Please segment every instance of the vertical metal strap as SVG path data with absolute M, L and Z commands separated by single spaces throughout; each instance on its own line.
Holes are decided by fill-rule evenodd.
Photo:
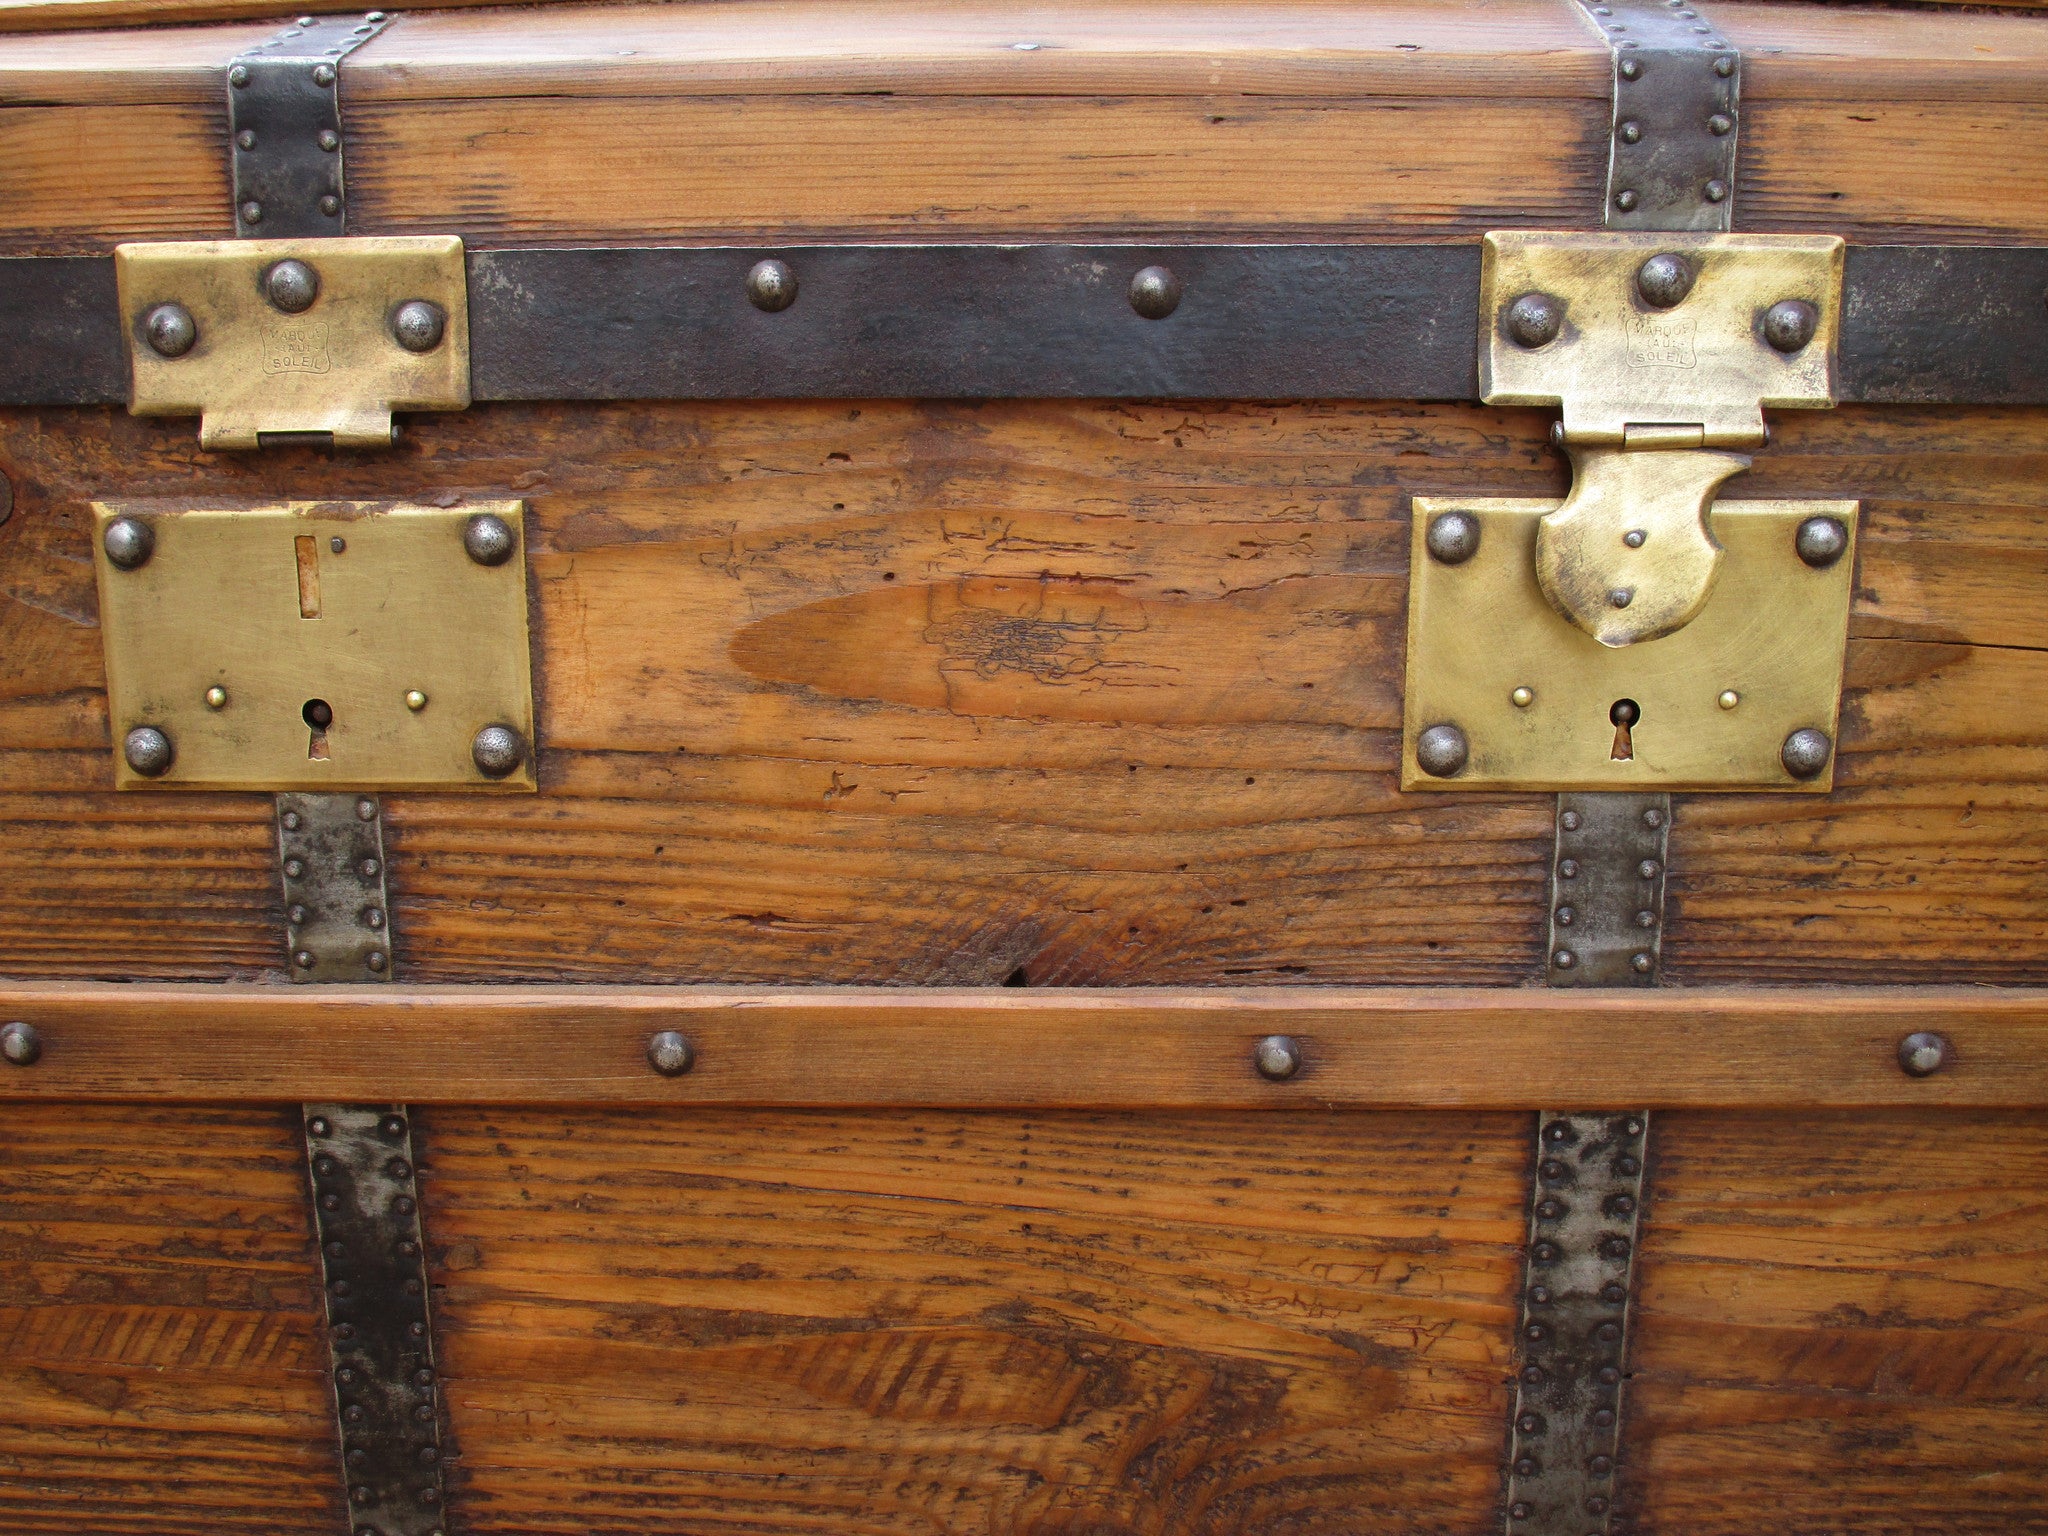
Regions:
M 391 979 L 389 924 L 380 805 L 373 795 L 280 792 L 276 806 L 291 978 L 298 982 L 382 982 Z
M 1655 987 L 1659 982 L 1670 802 L 1668 794 L 1602 793 L 1565 793 L 1557 796 L 1547 979 L 1552 987 Z
M 1736 189 L 1736 147 L 1739 134 L 1740 55 L 1694 0 L 1576 0 L 1611 50 L 1613 62 L 1613 114 L 1604 223 L 1617 230 L 1726 232 L 1730 229 Z
M 229 64 L 227 82 L 236 234 L 243 237 L 294 238 L 341 235 L 346 226 L 346 194 L 339 86 L 342 59 L 389 24 L 385 13 L 374 11 L 361 16 L 303 16 L 272 39 L 240 55 Z

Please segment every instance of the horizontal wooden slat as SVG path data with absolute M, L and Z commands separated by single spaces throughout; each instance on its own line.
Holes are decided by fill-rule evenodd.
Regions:
M 175 986 L 13 982 L 0 985 L 0 1015 L 34 1023 L 46 1042 L 40 1063 L 0 1073 L 0 1097 L 238 1101 L 328 1100 L 448 1102 L 1129 1107 L 1402 1107 L 1950 1105 L 2048 1106 L 2048 990 L 1958 989 L 1567 991 L 1540 989 L 813 989 Z M 1908 1079 L 1897 1066 L 1897 1041 L 1915 1028 L 1944 1031 L 1959 1059 L 1932 1079 Z M 1253 1045 L 1270 1032 L 1297 1037 L 1307 1063 L 1293 1079 L 1268 1083 L 1252 1069 Z M 688 1075 L 664 1079 L 648 1066 L 645 1048 L 655 1030 L 684 1031 L 700 1057 Z

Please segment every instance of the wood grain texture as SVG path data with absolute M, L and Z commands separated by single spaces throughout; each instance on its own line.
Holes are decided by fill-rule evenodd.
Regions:
M 266 1110 L 10 1105 L 0 1143 L 0 1476 L 0 1528 L 8 1532 L 170 1536 L 339 1530 L 344 1524 L 304 1171 L 296 1115 Z
M 32 1069 L 0 1073 L 0 1098 L 567 1104 L 595 1103 L 1108 1108 L 1478 1108 L 1857 1105 L 2048 1106 L 2048 992 L 2040 989 L 1697 989 L 1572 991 L 1531 988 L 784 989 L 414 986 L 167 986 L 0 983 L 0 1015 L 36 1026 L 44 1052 Z M 1913 1030 L 1940 1030 L 1953 1058 L 1934 1078 L 1911 1079 L 1898 1068 L 1898 1041 Z M 696 1051 L 696 1066 L 672 1080 L 649 1070 L 648 1041 L 658 1030 L 682 1030 Z M 1263 1080 L 1252 1067 L 1256 1043 L 1276 1032 L 1296 1039 L 1303 1065 L 1284 1083 Z
M 1277 982 L 1521 984 L 1539 976 L 1552 804 L 1542 796 L 1400 795 L 1395 789 L 1410 494 L 1560 492 L 1542 413 L 1397 404 L 926 403 L 488 407 L 419 422 L 394 454 L 200 455 L 185 423 L 142 423 L 113 412 L 14 412 L 0 422 L 0 458 L 18 493 L 0 550 L 0 944 L 17 974 L 222 978 L 281 966 L 282 924 L 266 798 L 112 793 L 85 506 L 92 496 L 287 498 L 314 478 L 335 496 L 528 498 L 544 792 L 530 803 L 397 795 L 387 806 L 399 973 L 410 979 L 1093 985 Z M 1688 795 L 1676 808 L 1667 975 L 1680 982 L 2037 983 L 2048 977 L 2048 835 L 2043 822 L 2048 634 L 2037 599 L 2048 559 L 2048 411 L 1777 412 L 1775 445 L 1737 485 L 1757 495 L 1866 497 L 1838 788 L 1828 799 Z
M 466 1529 L 482 1533 L 960 1532 L 1343 1533 L 1480 1529 L 1495 1508 L 1528 1133 L 1524 1117 L 1414 1116 L 1092 1118 L 1088 1116 L 545 1113 L 447 1110 L 419 1114 L 448 1413 L 465 1452 L 450 1489 Z
M 1674 1114 L 1655 1123 L 1649 1219 L 1642 1240 L 1622 1508 L 1632 1530 L 1726 1536 L 1755 1529 L 1760 1509 L 1785 1536 L 1856 1531 L 2033 1532 L 2047 1531 L 2048 1287 L 2048 1130 L 2037 1117 L 1898 1114 L 1785 1118 Z

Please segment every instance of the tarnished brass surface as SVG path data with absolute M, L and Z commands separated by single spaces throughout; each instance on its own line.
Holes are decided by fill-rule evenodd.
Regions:
M 493 515 L 520 531 L 524 503 L 508 500 L 453 508 L 346 502 L 198 508 L 155 502 L 95 504 L 95 550 L 118 787 L 307 790 L 400 788 L 533 789 L 533 724 L 524 549 L 495 566 L 472 559 L 463 542 L 471 517 Z M 476 732 L 489 725 L 509 726 L 526 746 L 524 762 L 500 780 L 485 777 L 471 755 Z M 123 738 L 140 725 L 167 735 L 174 756 L 161 776 L 142 777 L 124 759 Z M 114 565 L 105 552 L 107 526 L 118 518 L 143 522 L 153 536 L 153 551 L 133 570 Z M 332 716 L 323 731 L 314 729 L 317 700 Z
M 1724 547 L 1719 581 L 1692 623 L 1663 638 L 1619 649 L 1605 646 L 1558 614 L 1544 598 L 1535 575 L 1536 528 L 1557 504 L 1548 500 L 1417 498 L 1414 507 L 1402 783 L 1408 790 L 1560 790 L 1629 788 L 1824 791 L 1832 785 L 1833 762 L 1809 781 L 1795 779 L 1780 760 L 1784 740 L 1796 729 L 1836 732 L 1853 572 L 1857 503 L 1850 501 L 1723 501 L 1711 513 Z M 1424 541 L 1430 520 L 1449 511 L 1476 518 L 1482 531 L 1476 553 L 1456 565 L 1432 559 Z M 1434 778 L 1417 767 L 1416 743 L 1423 730 L 1454 724 L 1469 743 L 1469 762 L 1451 777 Z M 1817 515 L 1837 518 L 1850 533 L 1850 549 L 1823 570 L 1807 566 L 1794 548 L 1800 522 Z M 1615 704 L 1633 700 L 1639 712 L 1620 759 Z
M 426 236 L 128 244 L 116 248 L 117 284 L 132 367 L 131 411 L 138 415 L 200 415 L 200 445 L 216 449 L 255 448 L 269 434 L 330 433 L 338 445 L 372 446 L 392 441 L 392 411 L 464 409 L 470 402 L 467 296 L 463 242 L 456 236 Z M 284 313 L 265 296 L 264 275 L 286 258 L 303 262 L 318 274 L 318 297 L 300 313 Z M 443 335 L 430 350 L 412 351 L 398 344 L 391 322 L 401 306 L 418 299 L 438 307 L 446 319 Z M 163 304 L 181 305 L 195 324 L 197 341 L 181 355 L 162 356 L 145 332 L 148 315 Z
M 1764 442 L 1762 407 L 1826 407 L 1831 405 L 1844 242 L 1833 236 L 1495 232 L 1484 239 L 1481 290 L 1480 382 L 1483 399 L 1492 404 L 1561 406 L 1566 442 L 1621 445 L 1631 424 L 1700 426 L 1699 446 L 1756 447 Z M 1546 293 L 1563 306 L 1558 338 L 1534 349 L 1521 347 L 1505 331 L 1506 312 L 1518 296 Z M 1651 306 L 1637 290 L 1636 274 L 1646 260 L 1663 253 L 1677 253 L 1693 266 L 1694 282 L 1682 301 L 1664 310 Z M 1762 317 L 1773 304 L 1788 300 L 1808 302 L 1817 312 L 1813 339 L 1788 357 L 1763 340 Z

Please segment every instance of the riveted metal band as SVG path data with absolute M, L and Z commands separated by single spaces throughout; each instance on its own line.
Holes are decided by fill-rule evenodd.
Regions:
M 374 982 L 391 980 L 390 939 L 380 801 L 370 794 L 281 793 L 275 798 L 287 932 L 288 970 L 294 982 Z
M 280 238 L 338 235 L 345 231 L 346 208 L 339 78 L 342 59 L 389 24 L 383 11 L 361 15 L 306 17 L 230 62 L 227 79 L 235 221 L 238 236 Z
M 1557 798 L 1547 961 L 1547 982 L 1556 987 L 1656 986 L 1659 980 L 1667 850 L 1671 810 L 1668 794 L 1562 793 Z
M 1620 1459 L 1620 1428 L 1633 1268 L 1641 1206 L 1649 1118 L 1641 1113 L 1570 1115 L 1546 1113 L 1539 1118 L 1536 1178 L 1519 1334 L 1517 1389 L 1511 1443 L 1506 1524 L 1507 1536 L 1600 1536 L 1609 1529 Z
M 1694 0 L 1577 0 L 1611 49 L 1613 66 L 1613 120 L 1604 224 L 1615 230 L 1725 232 L 1731 229 L 1739 122 L 1740 55 Z
M 337 1422 L 353 1536 L 441 1536 L 444 1526 L 438 1377 L 434 1353 L 411 1127 L 403 1106 L 305 1105 L 305 1132 L 321 1259 Z

